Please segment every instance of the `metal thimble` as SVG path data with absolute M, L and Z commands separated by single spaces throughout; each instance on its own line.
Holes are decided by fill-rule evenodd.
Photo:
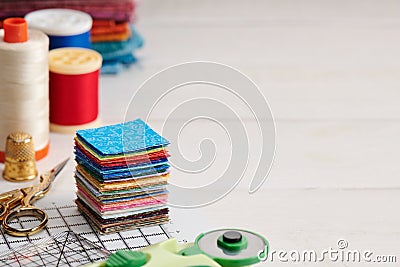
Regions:
M 5 158 L 3 176 L 4 179 L 14 182 L 25 181 L 35 179 L 38 173 L 36 168 L 35 157 L 35 153 L 33 141 L 32 137 L 28 134 L 23 132 L 14 132 L 7 136 L 5 152 Z

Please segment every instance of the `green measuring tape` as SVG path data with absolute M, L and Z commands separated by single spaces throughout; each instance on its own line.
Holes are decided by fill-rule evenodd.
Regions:
M 171 239 L 145 248 L 138 251 L 121 250 L 111 255 L 107 261 L 88 265 L 85 267 L 243 267 L 255 264 L 266 258 L 269 250 L 269 242 L 262 236 L 250 231 L 238 229 L 220 229 L 200 234 L 196 239 L 194 243 L 188 244 L 178 244 L 177 239 Z

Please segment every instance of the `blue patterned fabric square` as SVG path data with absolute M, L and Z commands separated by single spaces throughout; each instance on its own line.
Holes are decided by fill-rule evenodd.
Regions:
M 169 145 L 169 141 L 158 134 L 143 121 L 140 119 L 136 119 L 136 120 L 124 123 L 96 128 L 92 129 L 78 130 L 76 134 L 78 138 L 101 156 L 114 155 L 120 155 L 126 153 L 140 152 Z

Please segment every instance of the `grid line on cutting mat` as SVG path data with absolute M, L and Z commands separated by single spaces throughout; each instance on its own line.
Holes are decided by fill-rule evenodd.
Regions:
M 42 209 L 49 215 L 49 221 L 47 227 L 39 233 L 30 237 L 14 237 L 6 234 L 0 228 L 0 266 L 21 266 L 25 267 L 36 266 L 80 266 L 89 263 L 101 260 L 107 257 L 109 253 L 121 249 L 135 249 L 142 248 L 160 241 L 170 238 L 170 236 L 162 224 L 160 225 L 105 235 L 99 234 L 90 224 L 84 216 L 80 214 L 75 204 L 58 206 L 54 203 L 50 206 Z

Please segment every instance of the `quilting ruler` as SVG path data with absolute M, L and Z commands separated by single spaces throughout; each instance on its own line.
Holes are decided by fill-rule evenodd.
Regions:
M 81 215 L 75 204 L 63 205 L 52 204 L 43 208 L 49 216 L 49 221 L 47 227 L 39 233 L 32 236 L 24 237 L 15 237 L 7 235 L 1 228 L 0 243 L 0 266 L 81 266 L 85 263 L 88 263 L 100 260 L 111 252 L 121 249 L 129 249 L 133 250 L 142 248 L 152 244 L 158 243 L 171 237 L 176 237 L 179 232 L 174 226 L 172 221 L 167 225 L 159 225 L 104 235 L 99 234 L 89 223 L 85 217 Z M 29 224 L 29 220 L 14 223 Z

